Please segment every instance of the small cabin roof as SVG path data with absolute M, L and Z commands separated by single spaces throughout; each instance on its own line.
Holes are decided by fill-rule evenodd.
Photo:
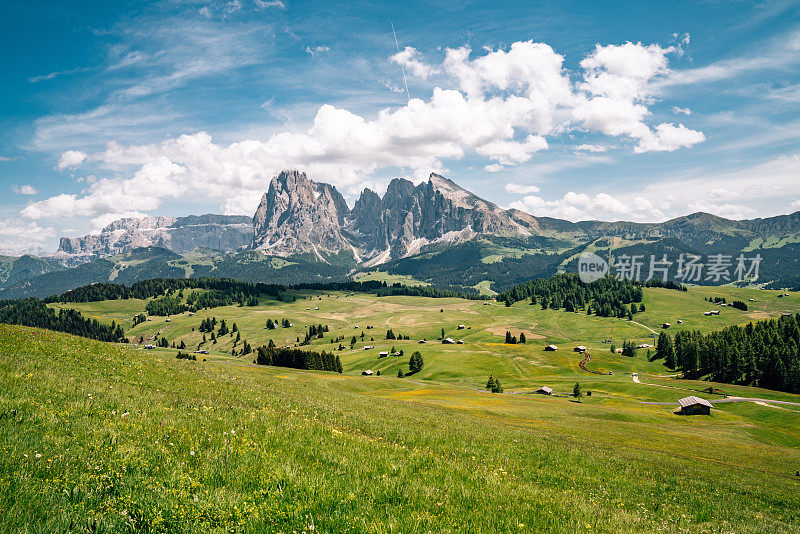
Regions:
M 694 396 L 689 396 L 684 398 L 683 398 L 678 401 L 681 408 L 684 408 L 695 405 L 701 405 L 706 406 L 710 408 L 713 407 L 711 403 L 704 399 Z
M 545 386 L 543 386 L 539 388 L 535 391 L 541 391 L 549 394 L 553 392 L 552 388 Z

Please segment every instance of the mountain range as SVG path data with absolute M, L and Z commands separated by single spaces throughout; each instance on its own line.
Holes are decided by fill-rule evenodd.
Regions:
M 800 283 L 797 255 L 800 244 L 800 212 L 769 218 L 735 221 L 700 212 L 660 223 L 583 221 L 578 223 L 501 208 L 435 173 L 420 185 L 401 178 L 391 180 L 383 197 L 365 188 L 351 209 L 335 186 L 313 180 L 300 171 L 283 171 L 271 180 L 253 217 L 213 215 L 115 220 L 96 235 L 61 239 L 57 253 L 50 257 L 0 258 L 0 298 L 50 294 L 88 283 L 103 281 L 133 282 L 144 277 L 225 276 L 247 280 L 285 283 L 329 280 L 366 275 L 378 269 L 386 273 L 408 276 L 433 285 L 501 290 L 521 280 L 549 274 L 567 268 L 583 250 L 608 250 L 618 254 L 686 253 L 717 254 L 761 253 L 765 260 L 763 281 L 792 286 Z

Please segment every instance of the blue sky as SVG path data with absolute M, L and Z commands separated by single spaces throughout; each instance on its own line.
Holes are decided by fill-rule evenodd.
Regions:
M 276 1 L 48 2 L 6 0 L 0 7 L 0 41 L 4 51 L 0 82 L 0 253 L 53 252 L 60 236 L 89 233 L 122 216 L 252 213 L 270 179 L 280 168 L 301 168 L 315 180 L 334 183 L 352 203 L 364 186 L 381 191 L 393 176 L 419 181 L 435 170 L 500 206 L 524 209 L 536 215 L 580 219 L 658 221 L 700 210 L 736 219 L 768 216 L 800 210 L 800 2 L 506 2 L 501 7 L 484 3 L 426 2 L 349 3 Z M 390 23 L 394 23 L 401 53 L 397 53 Z

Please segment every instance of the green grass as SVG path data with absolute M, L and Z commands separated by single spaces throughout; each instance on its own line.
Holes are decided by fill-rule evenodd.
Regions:
M 174 349 L 149 351 L 95 342 L 39 330 L 0 326 L 0 531 L 132 530 L 165 531 L 236 531 L 319 532 L 523 532 L 533 530 L 552 532 L 796 532 L 800 527 L 800 419 L 800 407 L 746 403 L 717 404 L 709 417 L 674 416 L 678 398 L 692 394 L 714 399 L 700 390 L 712 384 L 731 395 L 800 402 L 800 396 L 752 388 L 671 378 L 660 362 L 648 362 L 642 350 L 633 358 L 612 354 L 603 339 L 647 341 L 648 329 L 626 321 L 548 310 L 520 302 L 511 307 L 468 300 L 305 292 L 290 304 L 264 298 L 256 308 L 233 306 L 149 321 L 131 329 L 132 315 L 144 309 L 145 301 L 117 301 L 69 305 L 103 321 L 120 320 L 131 336 L 161 334 L 194 348 L 202 335 L 191 331 L 208 315 L 236 323 L 250 344 L 292 344 L 308 324 L 328 324 L 332 329 L 311 348 L 331 350 L 330 338 L 344 335 L 343 375 L 254 366 L 251 357 L 230 357 L 231 336 L 222 337 L 205 361 L 176 361 Z M 635 320 L 654 329 L 680 312 L 686 327 L 708 329 L 800 309 L 797 295 L 777 299 L 775 292 L 721 288 L 692 288 L 687 292 L 645 289 L 646 311 Z M 704 296 L 736 297 L 753 305 L 748 313 L 723 307 L 714 325 L 703 324 Z M 397 368 L 408 371 L 408 356 L 420 349 L 426 362 L 423 371 L 398 380 Z M 582 357 L 570 349 L 579 343 L 590 347 L 589 368 L 614 374 L 590 375 L 577 366 Z M 565 396 L 577 380 L 592 395 L 579 404 Z M 490 373 L 500 379 L 507 392 L 495 396 L 482 389 Z M 527 332 L 527 345 L 503 345 L 505 330 Z M 289 318 L 295 327 L 267 331 L 266 318 Z M 383 340 L 387 327 L 412 337 L 410 341 Z M 559 396 L 527 395 L 542 384 L 552 386 Z M 442 329 L 464 345 L 443 345 L 438 340 Z M 378 351 L 396 347 L 405 357 L 378 358 Z M 364 368 L 382 372 L 380 377 L 361 377 Z M 549 342 L 560 346 L 557 352 L 542 351 Z M 350 351 L 349 340 L 356 333 L 359 343 Z
M 147 353 L 33 329 L 0 326 L 0 414 L 0 531 L 236 531 L 329 532 L 453 532 L 586 531 L 793 532 L 800 524 L 798 485 L 789 472 L 800 461 L 797 414 L 754 405 L 727 405 L 709 417 L 684 418 L 671 414 L 672 407 L 639 404 L 626 398 L 637 387 L 648 392 L 663 389 L 617 382 L 605 391 L 606 380 L 587 378 L 584 383 L 594 394 L 580 403 L 531 395 L 494 395 L 444 383 L 417 384 L 414 379 L 368 378 L 259 367 L 229 360 L 177 361 L 171 352 Z

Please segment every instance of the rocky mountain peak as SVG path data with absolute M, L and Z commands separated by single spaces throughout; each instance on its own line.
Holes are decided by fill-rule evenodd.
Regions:
M 297 253 L 313 253 L 320 257 L 320 252 L 333 252 L 352 247 L 342 233 L 342 226 L 349 212 L 346 202 L 336 188 L 328 184 L 314 182 L 304 173 L 293 170 L 282 172 L 271 180 L 268 191 L 264 194 L 253 218 L 254 237 L 252 247 L 275 255 L 289 255 Z

